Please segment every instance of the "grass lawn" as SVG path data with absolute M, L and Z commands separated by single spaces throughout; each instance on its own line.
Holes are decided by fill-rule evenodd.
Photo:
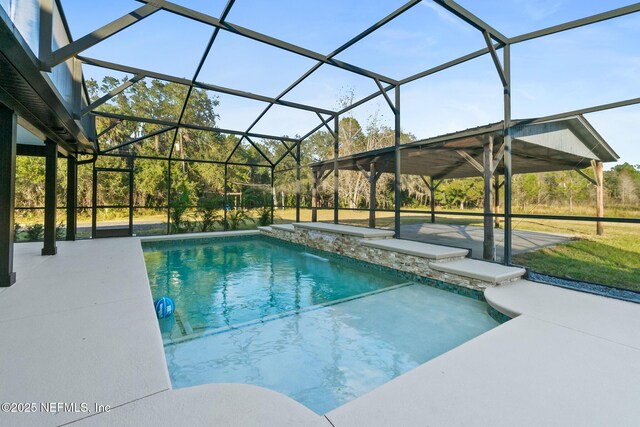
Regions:
M 605 235 L 597 236 L 593 233 L 581 233 L 581 229 L 590 224 L 579 224 L 571 223 L 571 228 L 577 228 L 579 239 L 565 244 L 532 252 L 514 256 L 514 262 L 528 267 L 534 271 L 553 275 L 640 291 L 640 227 L 636 224 L 605 224 Z M 533 223 L 532 229 L 538 228 Z
M 557 220 L 523 220 L 515 218 L 513 222 L 514 230 L 523 230 L 571 234 L 576 236 L 576 240 L 557 246 L 514 256 L 514 263 L 525 266 L 540 273 L 640 291 L 640 225 L 605 223 L 605 233 L 602 237 L 595 234 L 595 223 Z M 136 215 L 134 219 L 134 233 L 139 235 L 162 234 L 166 232 L 166 215 Z M 340 210 L 340 223 L 364 226 L 368 226 L 368 211 Z M 482 226 L 482 218 L 438 215 L 435 222 L 443 224 Z M 295 209 L 277 209 L 274 214 L 275 223 L 289 223 L 295 221 Z M 402 224 L 424 223 L 429 221 L 430 215 L 425 210 L 425 214 L 405 213 L 401 216 Z M 393 212 L 376 212 L 376 223 L 377 227 L 393 227 L 394 217 Z M 90 222 L 83 218 L 78 223 L 78 237 L 90 237 Z M 331 221 L 333 217 L 333 210 L 318 210 L 318 221 Z M 311 209 L 301 209 L 301 221 L 311 221 Z M 256 222 L 248 222 L 238 228 L 243 229 L 256 229 Z M 117 219 L 102 223 L 106 225 L 113 225 L 127 221 Z M 25 239 L 22 232 L 19 240 Z

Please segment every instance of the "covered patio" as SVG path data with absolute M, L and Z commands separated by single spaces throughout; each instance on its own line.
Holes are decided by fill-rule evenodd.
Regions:
M 501 122 L 401 145 L 398 150 L 391 147 L 350 155 L 312 164 L 314 183 L 314 196 L 312 200 L 312 220 L 317 220 L 317 189 L 321 182 L 333 173 L 337 175 L 341 169 L 363 173 L 369 182 L 369 227 L 376 227 L 376 183 L 382 173 L 420 176 L 430 193 L 430 224 L 436 224 L 435 193 L 442 180 L 482 176 L 484 182 L 484 203 L 483 207 L 484 229 L 443 226 L 431 227 L 427 224 L 396 226 L 396 235 L 406 239 L 463 247 L 472 250 L 473 256 L 491 260 L 497 260 L 496 244 L 502 246 L 503 251 L 521 253 L 566 242 L 572 236 L 532 232 L 496 232 L 500 225 L 500 194 L 507 168 L 515 174 L 575 170 L 595 187 L 596 199 L 595 213 L 598 218 L 604 218 L 603 163 L 616 161 L 619 157 L 583 116 L 579 114 L 571 117 L 543 120 L 514 120 L 512 130 L 513 144 L 510 150 L 510 166 L 505 165 L 504 123 Z M 506 206 L 511 204 L 511 195 L 509 191 L 504 194 Z M 602 235 L 604 223 L 596 222 L 597 232 Z M 396 212 L 407 211 L 396 205 Z
M 469 225 L 456 225 L 433 223 L 424 223 L 422 224 L 407 224 L 401 225 L 402 239 L 412 240 L 441 245 L 468 249 L 471 258 L 483 259 L 484 237 L 484 227 Z M 513 230 L 512 235 L 512 249 L 514 255 L 530 252 L 557 245 L 567 243 L 576 237 L 572 234 L 562 233 L 537 232 L 521 230 Z M 494 236 L 496 257 L 499 261 L 504 250 L 504 231 L 499 228 L 494 228 Z

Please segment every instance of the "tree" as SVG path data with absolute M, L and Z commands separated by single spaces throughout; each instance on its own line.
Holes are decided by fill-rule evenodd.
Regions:
M 635 205 L 638 201 L 638 195 L 640 187 L 640 165 L 634 166 L 628 163 L 623 163 L 625 164 L 617 165 L 610 171 L 605 173 L 605 182 L 609 184 L 610 196 L 615 200 L 623 205 Z

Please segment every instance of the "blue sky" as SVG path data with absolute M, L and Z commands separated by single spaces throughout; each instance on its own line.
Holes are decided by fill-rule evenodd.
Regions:
M 513 118 L 521 118 L 546 115 L 640 96 L 640 13 L 516 45 L 512 49 Z M 484 42 L 480 33 L 429 0 L 425 0 L 405 14 L 339 55 L 338 59 L 399 79 L 483 47 Z M 490 58 L 485 56 L 402 87 L 402 129 L 422 138 L 502 120 L 502 88 Z M 325 54 L 331 51 L 401 5 L 404 1 L 331 0 L 320 2 L 288 0 L 238 0 L 226 20 Z M 83 53 L 87 56 L 149 69 L 181 77 L 191 78 L 212 31 L 211 27 L 161 11 Z M 274 97 L 313 65 L 314 61 L 222 31 L 200 74 L 201 81 Z M 632 3 L 620 0 L 595 1 L 573 0 L 458 0 L 463 5 L 509 37 Z M 377 86 L 369 79 L 325 65 L 284 99 L 335 109 L 340 98 L 352 90 L 357 99 L 372 93 Z M 640 165 L 640 135 L 633 130 L 640 119 L 640 107 L 635 106 L 587 115 L 588 119 L 620 155 L 622 160 Z M 132 0 L 62 0 L 73 36 L 77 38 L 142 5 Z M 270 134 L 304 134 L 319 122 L 314 114 L 281 107 L 274 109 L 253 129 Z M 264 107 L 263 103 L 221 94 L 219 111 L 221 127 L 244 130 Z M 382 123 L 392 126 L 392 115 L 383 99 L 379 98 L 355 110 L 353 114 L 363 125 L 374 113 Z M 226 1 L 174 0 L 180 4 L 217 16 Z M 85 76 L 100 78 L 105 71 L 85 66 Z

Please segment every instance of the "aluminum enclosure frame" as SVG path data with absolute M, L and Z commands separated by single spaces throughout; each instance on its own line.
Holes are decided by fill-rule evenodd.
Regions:
M 244 140 L 254 147 L 267 164 L 244 165 L 270 168 L 272 188 L 277 167 L 289 154 L 296 160 L 296 219 L 300 219 L 300 191 L 301 147 L 307 137 L 326 126 L 335 139 L 334 156 L 334 222 L 339 221 L 338 178 L 337 160 L 339 143 L 339 117 L 357 107 L 382 95 L 387 100 L 395 118 L 394 141 L 396 154 L 394 227 L 396 235 L 400 237 L 400 122 L 400 90 L 403 85 L 450 68 L 487 54 L 491 56 L 503 88 L 503 134 L 505 143 L 504 158 L 504 215 L 490 214 L 503 217 L 505 225 L 505 245 L 504 264 L 512 264 L 511 237 L 512 233 L 511 218 L 523 218 L 511 212 L 512 167 L 511 162 L 511 102 L 512 84 L 510 74 L 511 63 L 510 50 L 512 45 L 569 30 L 639 12 L 640 7 L 638 3 L 513 37 L 507 36 L 452 0 L 432 0 L 437 5 L 477 30 L 487 47 L 399 80 L 395 79 L 334 58 L 339 54 L 416 6 L 421 0 L 410 0 L 327 55 L 304 48 L 228 22 L 227 18 L 236 0 L 229 0 L 218 18 L 168 1 L 160 0 L 137 0 L 142 6 L 81 38 L 54 51 L 50 49 L 51 37 L 47 34 L 40 34 L 40 68 L 44 71 L 71 58 L 81 63 L 134 74 L 133 78 L 81 110 L 79 116 L 107 117 L 115 120 L 97 139 L 124 120 L 152 123 L 165 126 L 166 128 L 97 152 L 97 155 L 127 157 L 123 154 L 110 152 L 116 149 L 140 143 L 160 132 L 174 132 L 169 157 L 146 157 L 168 162 L 167 233 L 170 226 L 171 192 L 171 162 L 176 161 L 198 162 L 225 165 L 225 207 L 227 187 L 227 170 L 229 165 L 241 165 L 231 161 L 236 150 Z M 191 80 L 81 56 L 82 52 L 161 10 L 211 26 L 212 34 L 204 49 L 195 73 Z M 228 88 L 197 80 L 220 31 L 224 31 L 304 57 L 316 60 L 316 64 L 274 98 Z M 374 80 L 379 90 L 338 111 L 282 100 L 285 96 L 323 65 L 328 65 Z M 178 120 L 171 122 L 105 113 L 96 109 L 132 85 L 141 81 L 147 77 L 180 84 L 188 87 Z M 183 119 L 193 89 L 203 89 L 264 102 L 268 104 L 246 130 L 222 129 L 185 123 Z M 182 129 L 193 129 L 240 136 L 237 145 L 224 162 L 189 159 L 174 159 L 174 149 L 178 133 Z M 274 105 L 316 113 L 321 123 L 301 137 L 266 135 L 251 131 Z M 625 106 L 640 104 L 640 96 L 620 101 L 547 116 L 528 119 L 532 123 Z M 286 152 L 273 162 L 251 138 L 278 140 L 285 148 Z M 41 30 L 50 28 L 51 12 L 46 7 L 52 0 L 41 0 Z M 387 94 L 391 89 L 395 92 L 394 102 Z M 58 7 L 62 10 L 59 0 L 55 0 Z

